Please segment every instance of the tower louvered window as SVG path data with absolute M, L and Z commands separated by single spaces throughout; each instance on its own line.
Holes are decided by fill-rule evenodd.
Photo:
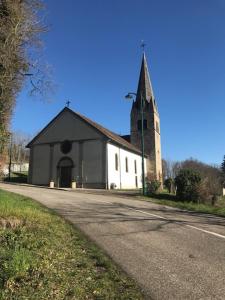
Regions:
M 138 131 L 141 131 L 142 127 L 142 121 L 140 120 L 138 120 L 137 125 Z M 144 130 L 148 128 L 147 124 L 147 120 L 145 118 L 143 121 L 143 128 Z

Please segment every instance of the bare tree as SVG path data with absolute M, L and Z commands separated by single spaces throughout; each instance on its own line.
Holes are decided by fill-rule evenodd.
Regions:
M 7 150 L 6 146 L 9 139 L 9 127 L 12 114 L 15 104 L 16 95 L 20 90 L 24 82 L 28 79 L 31 85 L 32 93 L 36 92 L 43 93 L 45 88 L 49 86 L 49 82 L 45 77 L 45 73 L 40 65 L 37 55 L 36 49 L 40 48 L 41 42 L 40 34 L 47 30 L 43 23 L 40 17 L 40 10 L 43 9 L 43 4 L 41 0 L 0 0 L 0 160 L 3 164 Z
M 12 134 L 11 143 L 9 149 L 9 153 L 11 150 L 11 158 L 14 163 L 20 164 L 29 162 L 29 149 L 26 148 L 26 146 L 31 139 L 30 135 L 27 134 L 22 132 L 13 132 Z
M 173 161 L 168 159 L 163 159 L 162 162 L 163 176 L 164 180 L 170 178 L 174 179 L 177 175 L 179 171 L 181 168 L 181 163 L 177 161 Z
M 162 168 L 163 182 L 168 178 L 170 178 L 170 172 L 168 160 L 162 159 Z

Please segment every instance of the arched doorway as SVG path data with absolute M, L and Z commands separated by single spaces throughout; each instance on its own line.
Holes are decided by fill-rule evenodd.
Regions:
M 73 166 L 73 162 L 69 157 L 65 157 L 61 159 L 60 160 L 57 167 L 58 169 L 58 179 L 59 187 L 71 187 L 72 177 L 72 169 L 74 165 Z

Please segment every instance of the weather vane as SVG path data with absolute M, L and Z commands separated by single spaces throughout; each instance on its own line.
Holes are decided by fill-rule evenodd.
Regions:
M 71 102 L 68 100 L 66 103 L 66 107 L 70 108 L 69 107 Z
M 141 40 L 141 47 L 144 53 L 146 44 L 144 41 L 144 40 Z

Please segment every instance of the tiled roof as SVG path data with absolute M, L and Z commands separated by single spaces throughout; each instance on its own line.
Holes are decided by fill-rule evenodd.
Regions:
M 126 141 L 130 143 L 131 137 L 130 135 L 120 135 L 120 137 L 121 137 L 126 140 Z

